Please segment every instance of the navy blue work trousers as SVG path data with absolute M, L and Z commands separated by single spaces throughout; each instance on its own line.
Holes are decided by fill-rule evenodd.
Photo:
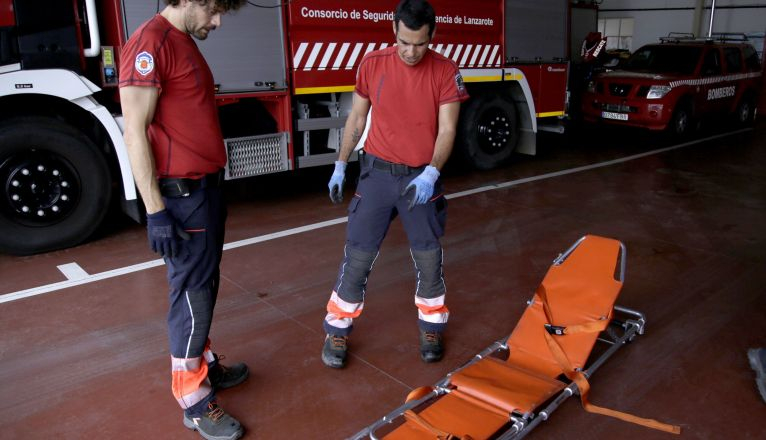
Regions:
M 183 242 L 184 251 L 180 257 L 166 259 L 169 288 L 169 310 L 167 318 L 171 357 L 180 365 L 184 365 L 182 359 L 194 359 L 213 364 L 212 352 L 202 356 L 208 342 L 208 337 L 219 286 L 220 276 L 219 266 L 221 261 L 227 212 L 220 186 L 197 188 L 185 197 L 163 197 L 166 208 L 173 217 L 192 238 Z M 189 391 L 188 386 L 176 396 L 189 414 L 200 414 L 214 398 L 213 390 L 202 382 L 195 392 Z M 174 382 L 179 376 L 177 370 L 185 370 L 174 365 Z
M 368 276 L 393 219 L 399 217 L 407 234 L 417 275 L 415 303 L 419 310 L 418 324 L 422 331 L 444 331 L 448 317 L 448 311 L 444 304 L 446 290 L 442 270 L 442 252 L 440 240 L 444 233 L 446 223 L 447 205 L 441 181 L 436 181 L 432 198 L 427 203 L 408 208 L 415 191 L 404 193 L 410 182 L 422 172 L 421 168 L 409 169 L 400 165 L 392 165 L 382 161 L 376 166 L 377 157 L 367 154 L 360 157 L 361 168 L 359 184 L 347 210 L 349 214 L 344 255 L 328 306 L 328 311 L 323 325 L 326 333 L 336 335 L 348 335 L 352 330 L 353 322 L 362 312 Z
M 405 195 L 402 194 L 412 180 L 420 174 L 421 169 L 416 169 L 408 174 L 400 174 L 378 169 L 373 165 L 377 158 L 369 154 L 362 154 L 359 183 L 355 194 L 349 206 L 349 220 L 347 230 L 346 244 L 355 249 L 377 252 L 383 241 L 393 220 L 398 216 L 402 222 L 412 249 L 421 251 L 441 248 L 439 240 L 444 234 L 447 210 L 441 179 L 437 179 L 431 201 L 425 204 L 417 205 L 410 211 L 409 204 L 414 194 L 414 190 Z

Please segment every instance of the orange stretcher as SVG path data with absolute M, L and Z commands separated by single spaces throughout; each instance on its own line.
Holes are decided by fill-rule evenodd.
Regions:
M 617 240 L 591 235 L 579 240 L 555 260 L 512 333 L 507 339 L 498 341 L 474 357 L 470 362 L 450 373 L 434 386 L 415 389 L 407 397 L 406 403 L 351 438 L 426 440 L 443 440 L 516 439 L 524 437 L 572 395 L 578 393 L 585 410 L 671 433 L 680 434 L 680 427 L 593 405 L 588 401 L 589 377 L 622 346 L 644 332 L 645 318 L 641 313 L 614 304 L 624 282 L 626 251 L 624 245 Z

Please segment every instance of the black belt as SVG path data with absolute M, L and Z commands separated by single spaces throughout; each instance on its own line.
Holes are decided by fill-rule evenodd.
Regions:
M 189 178 L 159 178 L 160 191 L 163 196 L 172 198 L 181 197 L 188 197 L 194 191 L 201 188 L 215 188 L 221 186 L 224 180 L 224 170 L 209 174 L 197 179 Z
M 405 175 L 409 175 L 413 173 L 420 172 L 425 168 L 425 166 L 413 167 L 403 164 L 392 163 L 379 158 L 368 155 L 365 155 L 365 160 L 372 160 L 372 167 L 378 170 L 385 171 L 395 176 Z

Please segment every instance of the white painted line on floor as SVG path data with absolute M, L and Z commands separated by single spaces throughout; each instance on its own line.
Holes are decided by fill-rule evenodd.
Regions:
M 343 217 L 335 219 L 304 226 L 273 233 L 229 243 L 224 245 L 223 249 L 226 250 L 259 243 L 300 233 L 322 228 L 339 224 L 346 223 L 349 217 Z
M 569 169 L 492 185 L 477 188 L 447 195 L 448 200 L 497 189 L 506 188 L 540 180 L 547 179 L 622 163 L 652 155 L 658 154 L 725 137 L 752 130 L 750 127 L 732 132 L 717 135 L 660 149 L 654 150 L 609 161 Z M 120 276 L 164 265 L 163 259 L 158 259 L 91 275 L 85 274 L 85 277 L 50 284 L 6 294 L 0 295 L 0 304 L 21 299 Z M 335 219 L 273 233 L 229 243 L 224 245 L 224 251 L 244 246 L 255 244 L 347 222 L 347 217 Z
M 0 295 L 0 304 L 3 303 L 73 287 L 120 276 L 164 265 L 164 260 L 160 259 L 150 261 L 146 262 L 124 267 L 91 275 L 85 274 L 85 277 L 59 282 L 2 295 Z M 305 232 L 347 222 L 347 217 L 344 217 L 335 219 L 304 226 L 229 243 L 224 245 L 224 250 L 227 250 L 280 238 Z
M 160 266 L 164 264 L 164 260 L 158 259 L 134 265 L 90 275 L 85 278 L 74 280 L 70 280 L 59 282 L 2 295 L 0 297 L 0 303 L 8 302 L 29 297 L 47 293 L 111 278 Z
M 85 270 L 76 263 L 69 263 L 57 266 L 57 267 L 68 280 L 78 280 L 89 277 L 89 274 Z

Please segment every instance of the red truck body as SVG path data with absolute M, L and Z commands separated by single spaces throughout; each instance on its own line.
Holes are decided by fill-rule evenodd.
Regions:
M 0 200 L 0 226 L 16 232 L 0 237 L 0 250 L 15 253 L 30 253 L 70 246 L 87 238 L 104 218 L 115 185 L 124 211 L 137 220 L 143 216 L 122 137 L 122 122 L 117 85 L 121 48 L 138 26 L 165 6 L 140 0 L 0 0 L 0 179 L 9 198 Z M 356 70 L 365 53 L 396 44 L 392 23 L 396 0 L 274 0 L 274 8 L 257 8 L 248 4 L 223 18 L 222 27 L 198 45 L 213 70 L 221 125 L 228 155 L 227 180 L 330 164 L 337 158 L 345 120 L 351 106 Z M 516 153 L 534 154 L 539 117 L 555 119 L 566 115 L 569 1 L 559 0 L 532 3 L 521 0 L 493 0 L 474 2 L 459 0 L 433 0 L 438 25 L 430 48 L 453 60 L 459 67 L 471 99 L 462 105 L 456 149 L 461 157 L 481 169 L 496 167 Z M 46 197 L 36 196 L 23 177 L 29 161 L 48 164 L 33 178 L 51 189 Z M 81 195 L 64 203 L 59 197 L 64 183 Z M 525 29 L 546 28 L 550 35 L 544 40 L 531 35 Z M 66 133 L 63 145 L 48 145 L 46 140 Z M 504 130 L 489 130 L 493 121 L 503 121 Z M 60 169 L 66 165 L 68 178 L 64 181 Z

